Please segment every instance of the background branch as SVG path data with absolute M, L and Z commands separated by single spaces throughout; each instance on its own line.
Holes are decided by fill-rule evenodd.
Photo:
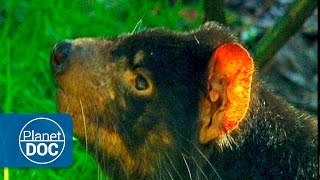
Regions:
M 261 69 L 281 48 L 289 39 L 293 35 L 297 32 L 307 18 L 312 14 L 314 10 L 317 6 L 317 0 L 296 0 L 292 5 L 292 6 L 277 22 L 263 37 L 254 48 L 253 53 L 255 58 L 256 64 Z

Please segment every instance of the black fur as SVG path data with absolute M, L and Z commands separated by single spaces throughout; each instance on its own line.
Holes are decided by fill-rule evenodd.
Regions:
M 68 57 L 70 60 L 64 73 L 54 75 L 63 92 L 58 97 L 59 110 L 64 112 L 67 108 L 76 122 L 81 121 L 82 115 L 87 117 L 87 122 L 92 121 L 94 132 L 87 132 L 87 136 L 95 136 L 93 142 L 88 141 L 103 169 L 117 178 L 171 178 L 188 178 L 190 170 L 192 178 L 225 179 L 258 179 L 277 178 L 318 179 L 317 150 L 318 141 L 317 134 L 317 120 L 302 112 L 295 109 L 282 100 L 272 94 L 258 79 L 256 74 L 253 84 L 249 112 L 238 128 L 225 137 L 203 145 L 198 142 L 199 102 L 207 92 L 207 71 L 210 58 L 217 47 L 225 43 L 236 42 L 236 38 L 225 28 L 215 23 L 208 23 L 197 30 L 186 33 L 173 32 L 162 29 L 157 29 L 105 39 L 76 40 Z M 99 127 L 103 132 L 106 128 L 112 129 L 117 133 L 124 145 L 119 144 L 120 151 L 128 151 L 126 159 L 133 159 L 135 166 L 128 168 L 122 165 L 127 162 L 121 160 L 121 152 L 116 155 L 110 155 L 99 143 L 99 139 L 103 139 L 108 143 L 109 133 L 100 138 Z M 135 72 L 147 72 L 155 91 L 149 96 L 142 95 L 134 91 L 130 83 L 124 83 L 121 79 L 126 71 Z M 163 137 L 166 132 L 174 139 L 172 147 L 165 147 Z M 82 128 L 79 124 L 75 130 L 77 136 L 83 137 L 82 141 L 86 142 Z M 136 65 L 135 56 L 139 51 L 143 52 L 143 60 Z M 85 107 L 81 115 L 80 107 L 74 99 L 80 99 Z M 115 99 L 106 97 L 110 90 L 110 86 L 115 92 Z M 110 75 L 105 69 L 110 69 L 111 64 L 115 64 L 110 71 Z M 145 148 L 146 153 L 141 156 L 141 148 Z M 117 148 L 110 144 L 104 148 Z M 159 153 L 159 159 L 155 159 L 153 155 Z M 126 105 L 121 107 L 123 100 Z M 155 168 L 147 171 L 148 167 Z M 54 55 L 60 52 L 54 51 Z

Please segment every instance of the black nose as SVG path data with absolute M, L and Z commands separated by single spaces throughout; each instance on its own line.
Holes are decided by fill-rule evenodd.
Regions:
M 58 43 L 55 45 L 52 51 L 51 60 L 51 64 L 53 73 L 56 74 L 63 73 L 67 67 L 70 59 L 71 53 L 72 41 L 67 40 Z

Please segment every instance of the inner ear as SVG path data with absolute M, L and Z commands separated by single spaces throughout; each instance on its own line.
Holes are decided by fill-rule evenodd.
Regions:
M 200 119 L 201 117 L 199 139 L 200 143 L 205 144 L 212 140 L 222 136 L 237 128 L 239 124 L 245 117 L 249 107 L 251 87 L 252 77 L 254 69 L 253 61 L 246 49 L 237 43 L 228 43 L 220 46 L 214 51 L 209 61 L 208 70 L 207 85 L 208 89 L 201 101 L 200 106 Z

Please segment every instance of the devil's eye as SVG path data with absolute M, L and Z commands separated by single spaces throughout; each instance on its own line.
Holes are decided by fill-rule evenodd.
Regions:
M 135 80 L 134 84 L 136 89 L 140 91 L 148 89 L 149 85 L 148 82 L 142 75 L 138 75 Z

